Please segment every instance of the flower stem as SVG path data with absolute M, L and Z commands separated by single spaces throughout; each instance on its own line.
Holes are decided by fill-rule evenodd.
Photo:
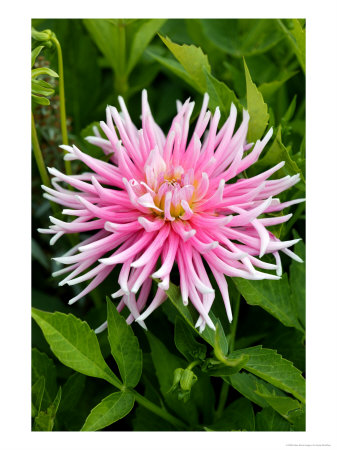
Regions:
M 61 128 L 62 138 L 63 144 L 68 145 L 69 143 L 67 131 L 66 114 L 65 100 L 64 83 L 63 59 L 61 46 L 58 40 L 55 35 L 51 39 L 55 45 L 57 50 L 58 60 L 59 87 L 60 107 L 60 114 Z M 65 161 L 65 170 L 67 175 L 71 175 L 71 166 L 70 161 Z
M 187 427 L 186 424 L 179 419 L 170 414 L 169 412 L 164 409 L 161 408 L 147 399 L 137 392 L 133 390 L 130 391 L 135 395 L 135 400 L 141 405 L 147 409 L 165 420 L 174 426 L 179 429 L 185 429 L 185 431 Z
M 225 381 L 224 380 L 220 392 L 218 406 L 214 414 L 214 422 L 218 421 L 220 419 L 221 415 L 226 403 L 228 394 L 229 386 L 229 384 Z
M 35 123 L 33 112 L 31 114 L 32 140 L 33 151 L 35 159 L 39 172 L 42 182 L 46 187 L 51 187 L 49 176 L 46 169 L 44 162 L 43 156 L 41 151 L 38 139 Z M 53 211 L 55 214 L 58 210 L 56 206 L 53 202 L 50 202 Z

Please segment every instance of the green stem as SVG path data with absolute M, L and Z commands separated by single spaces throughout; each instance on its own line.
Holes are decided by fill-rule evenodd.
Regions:
M 214 417 L 214 422 L 215 422 L 220 419 L 221 415 L 226 403 L 228 394 L 229 386 L 229 385 L 227 382 L 223 381 L 219 398 L 218 406 L 215 412 Z
M 33 152 L 35 159 L 39 172 L 42 182 L 46 187 L 51 187 L 49 176 L 46 169 L 44 162 L 43 156 L 40 148 L 36 129 L 34 117 L 33 112 L 31 114 L 32 137 Z M 50 202 L 53 212 L 55 213 L 58 211 L 56 205 L 52 202 Z
M 135 395 L 135 400 L 141 405 L 153 413 L 157 415 L 173 425 L 174 426 L 179 429 L 185 429 L 187 428 L 186 424 L 179 419 L 173 416 L 167 411 L 161 408 L 147 399 L 137 392 L 133 390 L 130 391 Z
M 201 362 L 200 360 L 196 360 L 192 362 L 186 367 L 186 370 L 191 370 Z
M 60 107 L 60 117 L 62 138 L 63 144 L 68 145 L 69 143 L 67 131 L 66 114 L 65 99 L 64 82 L 63 59 L 61 45 L 55 35 L 51 39 L 55 45 L 57 50 L 58 60 L 59 87 Z M 67 175 L 71 175 L 71 166 L 70 161 L 65 161 L 65 170 Z

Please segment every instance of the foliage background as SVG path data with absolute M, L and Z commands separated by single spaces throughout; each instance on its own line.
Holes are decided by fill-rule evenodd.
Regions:
M 286 194 L 286 199 L 304 197 L 305 99 L 304 20 L 270 20 L 172 19 L 160 22 L 136 20 L 91 20 L 33 19 L 33 26 L 39 30 L 49 28 L 56 33 L 63 50 L 67 112 L 69 120 L 70 140 L 91 154 L 99 153 L 82 139 L 91 133 L 92 123 L 104 119 L 106 104 L 116 104 L 118 95 L 124 95 L 132 118 L 137 122 L 140 112 L 140 91 L 147 87 L 152 112 L 157 122 L 166 132 L 176 110 L 175 99 L 185 100 L 188 96 L 196 100 L 195 112 L 199 110 L 204 90 L 210 92 L 212 109 L 220 103 L 223 119 L 233 98 L 239 107 L 247 107 L 246 83 L 244 58 L 253 82 L 263 96 L 258 113 L 266 116 L 266 103 L 269 123 L 278 131 L 278 140 L 264 151 L 261 161 L 253 166 L 249 176 L 286 158 L 285 175 L 301 172 L 303 181 Z M 242 295 L 235 344 L 235 350 L 260 344 L 269 349 L 274 349 L 301 371 L 305 373 L 304 333 L 305 318 L 304 299 L 304 267 L 285 258 L 282 265 L 290 280 L 276 283 L 256 282 L 257 293 L 252 295 L 249 286 L 237 279 L 231 285 L 233 299 L 238 288 Z M 33 268 L 32 272 L 33 306 L 46 311 L 70 312 L 84 320 L 94 329 L 106 319 L 105 295 L 115 290 L 117 276 L 113 274 L 88 298 L 69 308 L 66 302 L 79 287 L 59 286 L 50 274 L 56 267 L 51 258 L 66 251 L 69 245 L 66 238 L 51 248 L 45 236 L 39 235 L 35 229 L 48 226 L 49 204 L 41 195 L 39 176 L 33 160 L 32 169 Z M 106 382 L 79 374 L 59 363 L 51 351 L 38 326 L 33 322 L 33 362 L 44 360 L 47 368 L 50 400 L 56 396 L 58 386 L 63 386 L 63 394 L 53 426 L 54 430 L 79 430 L 92 408 L 112 391 Z M 228 419 L 238 411 L 243 420 L 230 424 L 231 429 L 297 429 L 293 421 L 284 419 L 277 409 L 248 400 L 231 383 L 225 407 L 218 419 Z M 34 112 L 46 164 L 63 169 L 62 153 L 56 146 L 61 143 L 58 118 L 58 100 L 56 96 L 47 107 L 36 107 Z M 182 357 L 173 342 L 175 314 L 168 302 L 148 319 L 148 327 L 175 358 Z M 140 383 L 142 391 L 155 402 L 160 388 L 156 374 L 156 356 L 142 330 L 133 326 L 144 354 L 143 374 Z M 170 426 L 137 406 L 128 416 L 109 426 L 107 430 L 147 430 L 165 429 Z M 208 392 L 209 404 L 205 403 L 206 395 L 199 403 L 197 424 L 212 425 L 222 389 L 222 378 L 212 376 L 211 383 L 205 377 L 204 386 L 199 391 Z M 292 207 L 293 219 L 275 232 L 284 240 L 299 235 L 305 241 L 304 205 Z M 220 320 L 227 336 L 231 334 L 222 302 L 218 297 L 213 311 Z M 57 72 L 57 59 L 53 49 L 46 49 L 39 64 L 49 64 Z M 110 351 L 106 333 L 98 335 L 103 355 L 108 359 Z M 158 36 L 156 31 L 176 44 L 194 45 L 201 48 L 191 55 L 186 47 L 176 47 Z M 281 301 L 282 321 L 271 307 L 266 312 L 266 304 L 271 298 L 274 305 Z M 304 257 L 304 243 L 299 243 L 295 251 Z M 66 404 L 64 389 L 72 395 Z M 73 164 L 73 172 L 81 171 L 81 166 Z M 272 416 L 270 407 L 276 419 L 271 423 L 268 419 Z M 137 48 L 136 43 L 147 43 L 143 48 Z M 120 29 L 124 30 L 125 41 L 120 34 Z M 204 374 L 197 372 L 200 381 Z M 152 386 L 155 392 L 148 393 Z M 193 389 L 198 392 L 197 383 Z M 303 430 L 303 423 L 297 426 Z

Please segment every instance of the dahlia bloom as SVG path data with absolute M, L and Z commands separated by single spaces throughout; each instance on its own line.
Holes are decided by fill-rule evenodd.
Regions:
M 222 295 L 229 321 L 232 317 L 226 277 L 240 277 L 252 280 L 280 279 L 282 272 L 279 250 L 296 260 L 301 261 L 289 248 L 299 240 L 280 241 L 266 227 L 288 221 L 292 214 L 276 217 L 265 217 L 267 213 L 277 212 L 304 199 L 299 199 L 282 203 L 275 196 L 299 182 L 299 175 L 271 180 L 267 179 L 283 166 L 284 162 L 256 176 L 249 178 L 240 177 L 244 170 L 256 162 L 273 133 L 271 128 L 262 140 L 254 144 L 246 142 L 249 118 L 248 111 L 243 111 L 242 125 L 234 132 L 237 113 L 235 106 L 231 106 L 229 118 L 218 131 L 220 116 L 219 108 L 212 114 L 207 109 L 209 96 L 205 94 L 200 114 L 189 141 L 189 122 L 195 102 L 177 103 L 178 112 L 166 137 L 154 120 L 147 99 L 147 92 L 142 92 L 142 129 L 138 130 L 131 120 L 123 99 L 119 98 L 121 113 L 109 105 L 106 109 L 106 122 L 99 123 L 107 138 L 103 138 L 94 126 L 94 136 L 86 138 L 89 142 L 100 147 L 110 162 L 95 159 L 74 146 L 61 146 L 66 152 L 65 160 L 80 160 L 93 171 L 69 177 L 54 168 L 48 169 L 52 177 L 53 189 L 43 186 L 46 198 L 64 206 L 63 214 L 75 217 L 70 223 L 50 216 L 52 226 L 38 231 L 55 235 L 51 239 L 52 245 L 65 233 L 92 233 L 63 256 L 54 259 L 67 266 L 52 275 L 69 274 L 59 284 L 74 285 L 84 281 L 91 280 L 85 289 L 68 302 L 72 304 L 87 294 L 102 282 L 116 267 L 120 268 L 118 280 L 120 289 L 112 294 L 113 298 L 120 297 L 119 312 L 126 306 L 130 312 L 127 322 L 135 320 L 145 328 L 144 319 L 167 298 L 171 270 L 176 262 L 179 271 L 182 300 L 185 306 L 190 300 L 200 316 L 195 325 L 202 331 L 206 325 L 215 328 L 209 314 L 215 295 L 206 268 L 210 269 Z M 153 299 L 149 300 L 152 279 L 158 280 L 157 289 Z M 268 253 L 274 254 L 275 264 L 265 262 L 260 259 Z M 72 186 L 72 190 L 64 189 L 62 182 Z M 276 275 L 259 270 L 276 271 Z

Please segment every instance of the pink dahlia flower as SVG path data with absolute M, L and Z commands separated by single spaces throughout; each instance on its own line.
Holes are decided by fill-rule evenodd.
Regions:
M 98 146 L 110 157 L 109 163 L 96 159 L 81 151 L 75 146 L 62 146 L 67 152 L 65 160 L 80 160 L 93 171 L 79 175 L 67 176 L 54 168 L 49 169 L 54 189 L 43 186 L 45 197 L 66 207 L 62 213 L 75 218 L 70 223 L 51 217 L 52 226 L 40 232 L 53 234 L 51 245 L 65 233 L 93 233 L 65 254 L 55 260 L 67 266 L 52 275 L 69 274 L 59 283 L 71 285 L 91 280 L 85 289 L 68 302 L 72 304 L 87 294 L 102 282 L 117 266 L 120 270 L 118 280 L 120 289 L 111 296 L 121 298 L 118 311 L 127 306 L 130 312 L 127 322 L 135 320 L 145 328 L 144 319 L 166 300 L 172 268 L 176 262 L 179 271 L 182 300 L 185 306 L 190 301 L 200 315 L 195 325 L 202 331 L 206 325 L 215 328 L 209 314 L 215 295 L 206 268 L 210 269 L 222 295 L 229 321 L 232 317 L 226 277 L 240 277 L 252 280 L 279 279 L 282 272 L 279 250 L 301 261 L 289 248 L 299 240 L 281 242 L 266 227 L 288 221 L 292 214 L 279 217 L 264 217 L 268 213 L 279 211 L 304 199 L 300 199 L 282 203 L 275 196 L 299 182 L 299 175 L 271 180 L 267 179 L 283 166 L 284 162 L 252 178 L 239 178 L 243 171 L 256 162 L 273 133 L 271 128 L 263 139 L 253 144 L 246 141 L 249 118 L 248 112 L 243 110 L 243 121 L 234 134 L 237 112 L 233 104 L 228 119 L 218 131 L 220 113 L 217 107 L 213 116 L 207 109 L 209 97 L 206 93 L 199 117 L 188 141 L 189 121 L 195 103 L 187 100 L 183 105 L 178 101 L 178 111 L 166 136 L 154 120 L 147 99 L 147 92 L 142 93 L 142 129 L 138 130 L 131 120 L 123 99 L 119 98 L 121 113 L 109 105 L 106 110 L 106 121 L 99 124 L 108 139 L 103 139 L 94 127 L 95 136 L 87 138 L 89 142 Z M 275 264 L 264 262 L 259 258 L 268 253 L 274 254 Z M 154 298 L 149 299 L 153 279 L 159 280 Z M 72 186 L 71 191 L 62 187 L 61 182 Z M 276 275 L 259 270 L 276 270 Z

